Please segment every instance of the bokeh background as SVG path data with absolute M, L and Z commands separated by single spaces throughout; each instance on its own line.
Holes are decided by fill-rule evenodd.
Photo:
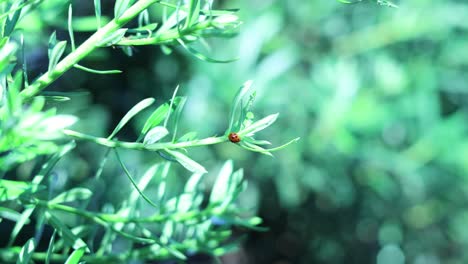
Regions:
M 363 1 L 356 4 L 343 4 L 333 0 L 312 1 L 292 0 L 237 0 L 214 2 L 218 7 L 239 8 L 243 24 L 237 38 L 209 40 L 210 49 L 198 48 L 211 57 L 222 59 L 239 57 L 238 61 L 227 64 L 214 64 L 199 60 L 182 49 L 175 49 L 171 55 L 164 55 L 158 47 L 135 47 L 133 57 L 128 57 L 118 49 L 102 49 L 82 63 L 92 67 L 125 69 L 122 75 L 102 76 L 73 70 L 59 80 L 50 90 L 73 91 L 72 100 L 64 111 L 79 115 L 83 121 L 77 130 L 96 135 L 106 135 L 135 103 L 146 97 L 154 97 L 160 102 L 168 101 L 177 83 L 181 86 L 180 93 L 189 97 L 183 117 L 182 130 L 196 130 L 201 137 L 224 133 L 228 120 L 230 103 L 239 86 L 251 78 L 258 95 L 253 109 L 257 116 L 280 112 L 279 120 L 261 135 L 277 145 L 299 136 L 299 142 L 275 154 L 275 158 L 248 152 L 231 144 L 191 149 L 191 156 L 209 169 L 212 179 L 225 159 L 234 159 L 236 167 L 245 168 L 249 186 L 239 202 L 263 217 L 267 232 L 248 232 L 240 251 L 222 258 L 225 263 L 272 263 L 277 264 L 308 263 L 449 264 L 468 263 L 468 79 L 468 23 L 468 3 L 463 0 L 430 1 L 408 0 L 398 2 L 399 9 L 381 6 L 372 1 Z M 30 41 L 27 56 L 32 77 L 47 68 L 46 46 L 48 34 L 55 28 L 59 39 L 66 39 L 68 34 L 62 22 L 66 21 L 66 1 L 45 1 L 63 7 L 40 13 L 25 30 L 42 31 L 44 35 Z M 70 186 L 84 182 L 95 173 L 105 149 L 81 142 L 76 155 L 60 163 L 58 184 Z M 101 199 L 111 201 L 131 190 L 115 160 L 110 159 L 99 184 Z M 135 172 L 158 158 L 129 151 L 125 158 Z M 79 1 L 74 8 L 75 15 L 93 15 L 92 1 Z M 112 1 L 103 1 L 103 11 L 112 14 Z M 26 176 L 31 166 L 25 163 L 17 169 Z M 129 128 L 122 137 L 134 138 L 136 132 Z M 189 174 L 182 169 L 173 173 L 182 178 Z M 77 42 L 88 35 L 77 32 Z

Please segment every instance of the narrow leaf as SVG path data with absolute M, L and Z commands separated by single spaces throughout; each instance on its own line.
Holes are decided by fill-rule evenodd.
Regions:
M 49 202 L 52 203 L 65 203 L 74 201 L 79 200 L 85 200 L 89 199 L 92 195 L 92 191 L 86 188 L 73 188 L 73 189 L 63 192 Z
M 157 127 L 152 128 L 146 135 L 143 141 L 144 144 L 147 145 L 155 143 L 164 137 L 169 134 L 169 132 L 165 127 L 161 126 L 157 126 Z
M 185 97 L 180 97 L 180 99 L 175 110 L 175 114 L 174 112 L 175 117 L 173 123 L 174 121 L 173 135 L 172 142 L 174 142 L 176 138 L 178 127 L 180 116 L 183 108 L 184 108 L 187 98 Z
M 62 56 L 64 52 L 66 47 L 67 41 L 61 41 L 57 43 L 52 50 L 49 57 L 49 62 L 48 71 L 52 71 L 55 67 L 59 61 Z
M 127 31 L 127 28 L 122 28 L 117 30 L 102 38 L 102 40 L 97 43 L 96 46 L 100 47 L 111 46 L 115 44 L 121 40 L 124 36 Z
M 9 246 L 13 245 L 13 243 L 21 230 L 24 226 L 25 224 L 29 223 L 31 216 L 35 208 L 36 207 L 29 207 L 31 208 L 26 208 L 22 213 L 20 217 L 16 223 L 10 235 L 10 238 L 8 244 Z
M 157 108 L 146 121 L 141 132 L 142 135 L 144 135 L 152 128 L 160 124 L 167 114 L 170 108 L 169 109 L 169 104 L 165 103 Z
M 53 32 L 52 33 L 49 38 L 48 47 L 48 57 L 50 58 L 52 54 L 52 50 L 53 50 L 57 43 L 56 33 L 55 31 Z
M 172 110 L 172 108 L 175 103 L 176 94 L 177 94 L 179 87 L 179 85 L 178 84 L 174 90 L 172 97 L 170 101 L 169 109 Z M 167 127 L 168 122 L 171 114 L 172 112 L 173 111 L 168 111 L 166 116 L 165 118 L 164 125 L 162 126 Z
M 228 63 L 233 62 L 238 60 L 238 58 L 229 59 L 225 60 L 222 60 L 211 58 L 203 54 L 191 47 L 185 44 L 185 42 L 181 39 L 177 39 L 177 40 L 181 45 L 184 48 L 190 53 L 197 58 L 203 61 L 214 63 Z
M 268 150 L 261 147 L 253 144 L 249 142 L 243 141 L 241 141 L 240 144 L 242 147 L 246 149 L 254 152 L 258 152 L 269 156 L 273 156 Z
M 3 219 L 8 219 L 8 220 L 16 222 L 20 220 L 21 216 L 21 214 L 14 210 L 6 207 L 0 207 L 0 220 Z
M 35 246 L 34 238 L 30 238 L 22 248 L 20 252 L 19 256 L 16 263 L 19 264 L 29 264 L 33 253 L 35 249 L 36 245 Z
M 15 1 L 13 5 L 6 9 L 13 10 L 17 9 L 15 13 L 11 16 L 8 17 L 5 23 L 5 26 L 3 36 L 10 36 L 16 26 L 21 14 L 23 1 Z
M 129 179 L 136 190 L 137 190 L 141 197 L 151 205 L 157 208 L 158 206 L 147 197 L 139 187 L 138 185 L 124 164 L 119 155 L 117 150 L 115 148 L 115 153 L 118 161 L 124 171 L 126 175 Z
M 114 15 L 117 20 L 129 7 L 131 3 L 131 0 L 118 0 L 115 2 L 114 11 Z
M 78 69 L 80 69 L 87 72 L 98 74 L 119 74 L 123 72 L 120 70 L 100 70 L 92 69 L 88 67 L 83 66 L 78 64 L 75 64 L 74 67 Z
M 85 247 L 81 247 L 81 248 L 76 249 L 68 258 L 65 263 L 66 264 L 78 264 L 80 260 L 84 254 L 86 249 Z
M 4 201 L 17 199 L 18 197 L 31 188 L 31 184 L 27 182 L 21 181 L 17 181 L 0 179 L 0 202 Z
M 203 175 L 203 173 L 194 173 L 189 179 L 185 185 L 184 190 L 187 193 L 193 193 L 197 191 L 197 187 Z
M 231 108 L 229 124 L 226 134 L 230 133 L 231 132 L 238 132 L 236 131 L 240 129 L 240 123 L 243 121 L 240 118 L 242 106 L 242 102 L 243 100 L 251 89 L 252 85 L 252 81 L 250 80 L 248 81 L 247 81 L 241 86 L 236 95 L 232 105 Z
M 76 249 L 84 247 L 87 247 L 86 243 L 80 238 L 75 235 L 65 224 L 61 222 L 61 220 L 50 212 L 46 210 L 45 215 L 45 216 L 49 224 L 53 226 L 58 232 L 61 237 L 63 238 L 66 245 Z
M 138 190 L 140 190 L 142 193 L 144 189 L 145 190 L 148 185 L 155 175 L 155 174 L 159 167 L 159 163 L 152 166 L 143 174 L 138 183 L 138 189 L 135 188 L 130 195 L 128 199 L 128 204 L 129 206 L 133 206 L 137 200 L 139 194 Z
M 233 164 L 232 160 L 229 160 L 225 162 L 218 175 L 212 190 L 210 197 L 210 203 L 218 203 L 223 201 L 226 197 L 227 194 L 228 196 L 228 191 L 231 177 L 233 170 Z
M 101 1 L 99 0 L 94 0 L 95 13 L 98 30 L 101 26 Z
M 49 242 L 49 245 L 47 250 L 47 254 L 45 260 L 45 264 L 49 264 L 50 262 L 50 260 L 54 250 L 54 245 L 55 239 L 57 232 L 57 231 L 55 228 L 54 231 Z
M 74 34 L 73 30 L 72 19 L 72 4 L 69 5 L 68 16 L 68 31 L 71 45 L 72 51 L 74 51 L 76 47 L 75 46 Z
M 188 170 L 194 173 L 205 173 L 207 172 L 205 168 L 201 165 L 187 156 L 180 152 L 167 149 L 165 149 L 166 152 L 172 156 L 184 167 Z
M 132 108 L 122 119 L 107 139 L 111 139 L 112 138 L 126 125 L 129 120 L 144 109 L 148 107 L 155 102 L 154 98 L 148 98 L 141 101 Z
M 277 113 L 268 116 L 262 119 L 255 122 L 249 126 L 238 132 L 239 135 L 251 136 L 251 135 L 266 128 L 275 122 L 279 114 Z
M 188 13 L 184 27 L 184 29 L 187 29 L 188 28 L 197 22 L 198 22 L 199 15 L 200 11 L 200 1 L 198 0 L 190 0 L 189 3 Z

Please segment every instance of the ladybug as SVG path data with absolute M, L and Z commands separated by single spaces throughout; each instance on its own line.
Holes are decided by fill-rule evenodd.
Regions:
M 240 136 L 236 133 L 233 132 L 228 135 L 229 140 L 233 143 L 237 143 L 241 141 L 241 140 Z

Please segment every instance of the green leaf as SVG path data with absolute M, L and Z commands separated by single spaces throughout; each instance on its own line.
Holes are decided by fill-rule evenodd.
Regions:
M 164 225 L 163 230 L 162 228 L 161 238 L 160 238 L 162 243 L 166 245 L 173 234 L 174 230 L 174 225 L 176 224 L 172 221 L 167 221 Z
M 9 85 L 8 88 L 6 95 L 7 99 L 7 107 L 9 114 L 9 115 L 14 116 L 21 112 L 22 105 L 22 101 L 20 95 L 20 86 L 13 84 L 14 85 Z M 22 76 L 16 75 L 17 76 L 21 77 Z
M 270 156 L 274 156 L 269 152 L 270 151 L 259 146 L 253 144 L 246 141 L 241 141 L 240 144 L 242 147 L 248 150 L 261 153 Z
M 34 238 L 30 238 L 25 244 L 22 248 L 20 252 L 19 256 L 16 263 L 19 264 L 29 264 L 31 259 L 32 255 L 34 252 L 36 246 L 34 240 Z
M 189 0 L 189 5 L 188 12 L 186 20 L 184 27 L 184 29 L 186 29 L 197 23 L 198 21 L 200 10 L 200 0 Z
M 10 14 L 8 17 L 5 23 L 5 27 L 3 32 L 3 36 L 10 36 L 13 31 L 14 30 L 19 19 L 21 14 L 22 8 L 21 6 L 23 1 L 15 1 L 14 4 L 13 4 L 6 9 L 7 10 L 13 10 L 17 9 L 12 16 Z
M 0 48 L 0 71 L 4 73 L 9 73 L 8 68 L 12 68 L 10 69 L 13 70 L 13 67 L 10 65 L 15 65 L 10 63 L 10 61 L 14 56 L 17 49 L 17 45 L 16 44 L 11 42 L 8 42 Z M 7 40 L 7 38 L 3 38 L 2 41 Z
M 126 32 L 130 33 L 145 34 L 149 35 L 157 28 L 158 24 L 159 23 L 153 23 L 146 25 L 138 27 L 139 28 L 134 28 L 128 29 L 128 31 Z
M 148 9 L 143 10 L 138 16 L 138 26 L 140 27 L 144 27 L 146 25 L 150 24 L 149 18 L 149 14 Z M 155 29 L 154 27 L 153 31 Z
M 214 203 L 214 204 L 222 202 L 226 197 L 226 196 L 230 194 L 228 193 L 230 182 L 231 184 L 231 177 L 233 170 L 233 164 L 232 160 L 229 160 L 225 162 L 218 175 L 212 190 L 210 197 L 210 203 Z
M 107 139 L 110 139 L 114 137 L 127 123 L 127 122 L 137 114 L 155 102 L 154 98 L 146 98 L 134 106 L 122 119 Z
M 186 260 L 187 258 L 183 253 L 171 245 L 167 245 L 169 246 L 165 247 L 168 251 L 171 254 L 175 257 L 181 260 Z
M 120 70 L 100 70 L 92 69 L 88 67 L 83 66 L 78 64 L 75 64 L 74 67 L 78 69 L 80 69 L 87 72 L 98 74 L 104 74 L 102 75 L 109 74 L 119 74 L 123 72 Z
M 67 259 L 65 263 L 66 264 L 78 264 L 80 260 L 84 254 L 86 249 L 87 248 L 83 247 L 75 250 Z
M 30 219 L 31 216 L 35 208 L 36 207 L 28 207 L 30 208 L 26 208 L 22 213 L 20 217 L 16 223 L 10 235 L 8 246 L 12 246 L 17 236 L 26 223 L 29 223 Z
M 130 6 L 132 1 L 133 0 L 118 0 L 115 2 L 114 11 L 114 15 L 117 20 Z
M 165 127 L 161 126 L 157 126 L 153 128 L 146 134 L 146 135 L 143 141 L 144 144 L 147 145 L 155 143 L 164 137 L 169 134 L 169 132 Z
M 236 23 L 239 21 L 239 17 L 235 14 L 230 13 L 228 14 L 223 14 L 216 17 L 213 21 L 214 22 L 220 25 L 231 24 Z
M 78 187 L 79 188 L 74 188 L 70 190 L 63 192 L 50 201 L 49 203 L 64 203 L 71 202 L 79 200 L 85 200 L 89 199 L 92 195 L 92 191 L 86 188 L 82 188 Z
M 101 28 L 101 1 L 99 0 L 94 0 L 94 4 L 96 20 L 98 29 Z
M 56 139 L 62 137 L 62 130 L 72 125 L 77 122 L 78 118 L 74 116 L 70 115 L 55 115 L 40 121 L 37 125 L 37 129 L 42 133 L 36 137 L 45 140 L 49 140 Z
M 200 181 L 203 175 L 203 173 L 194 173 L 189 179 L 185 185 L 184 190 L 184 192 L 189 193 L 193 193 L 197 192 L 197 188 Z
M 395 4 L 389 1 L 383 0 L 377 0 L 377 2 L 378 4 L 394 8 L 398 8 L 399 7 Z
M 171 111 L 168 111 L 164 121 L 164 127 L 167 127 L 168 122 L 170 118 L 172 112 L 173 105 L 175 105 L 176 94 L 177 94 L 179 87 L 179 85 L 177 85 L 176 88 L 175 88 L 171 99 L 170 102 L 169 108 Z
M 292 144 L 300 140 L 300 137 L 296 137 L 298 138 L 295 138 L 284 144 L 277 147 L 272 148 L 268 149 L 266 149 L 270 152 L 277 151 L 282 149 L 286 147 L 291 144 Z
M 264 129 L 268 127 L 275 122 L 279 114 L 277 113 L 268 116 L 262 119 L 255 122 L 254 123 L 238 132 L 239 136 L 251 136 L 255 134 L 255 133 Z
M 201 165 L 187 156 L 180 152 L 172 150 L 166 149 L 165 150 L 166 152 L 172 156 L 184 167 L 188 170 L 194 173 L 205 173 L 207 172 L 205 168 Z
M 134 188 L 137 190 L 141 197 L 151 205 L 154 207 L 158 208 L 158 205 L 151 201 L 143 192 L 139 187 L 138 185 L 124 164 L 119 155 L 117 149 L 115 149 L 115 153 L 118 161 L 125 173 L 131 182 Z
M 169 55 L 172 54 L 172 50 L 173 51 L 169 46 L 165 45 L 160 45 L 161 50 L 165 55 Z
M 37 96 L 34 98 L 42 98 L 49 102 L 51 101 L 56 102 L 61 102 L 70 101 L 71 99 L 70 97 L 62 96 Z
M 52 32 L 52 33 L 49 38 L 48 45 L 48 56 L 51 57 L 52 51 L 53 49 L 56 45 L 57 44 L 56 31 Z
M 16 181 L 0 179 L 0 202 L 17 199 L 17 198 L 32 187 L 31 183 L 22 181 Z
M 56 66 L 62 56 L 64 52 L 66 47 L 67 41 L 61 41 L 57 43 L 52 49 L 49 56 L 49 62 L 48 71 L 52 71 Z
M 203 61 L 214 63 L 228 63 L 233 62 L 238 60 L 238 58 L 229 59 L 225 60 L 222 60 L 211 58 L 205 55 L 193 48 L 187 45 L 183 40 L 179 38 L 177 40 L 181 45 L 184 48 L 190 53 L 197 58 Z
M 169 172 L 169 171 L 171 164 L 170 162 L 165 162 L 164 165 L 163 169 L 160 175 L 160 180 L 157 193 L 157 197 L 158 201 L 163 201 L 165 198 L 167 188 L 167 179 Z
M 174 212 L 181 213 L 189 211 L 195 204 L 199 202 L 198 199 L 194 199 L 194 197 L 193 193 L 184 193 L 167 201 L 165 205 L 164 206 L 166 211 L 170 212 Z
M 0 207 L 0 219 L 8 219 L 8 220 L 16 222 L 20 220 L 21 216 L 21 214 L 14 210 L 6 207 Z
M 229 160 L 222 168 L 214 185 L 210 197 L 210 206 L 214 207 L 212 212 L 219 215 L 224 214 L 229 205 L 236 199 L 241 192 L 245 190 L 247 182 L 243 181 L 243 170 L 241 169 L 236 171 L 232 173 L 232 164 L 228 164 Z
M 240 125 L 242 121 L 241 118 L 241 111 L 243 107 L 244 106 L 242 104 L 243 100 L 251 89 L 252 85 L 252 81 L 250 80 L 248 81 L 247 81 L 241 86 L 236 95 L 232 105 L 231 108 L 229 124 L 228 128 L 226 132 L 226 135 L 230 133 L 231 132 L 236 132 L 240 129 Z
M 136 202 L 139 195 L 138 189 L 139 190 L 142 192 L 145 190 L 148 185 L 155 175 L 159 167 L 159 164 L 154 164 L 156 165 L 151 166 L 143 175 L 140 179 L 137 185 L 139 187 L 133 190 L 128 199 L 128 206 L 134 206 L 135 202 Z
M 69 5 L 68 16 L 68 30 L 71 46 L 73 52 L 75 49 L 75 45 L 73 29 L 72 18 L 72 4 Z
M 54 250 L 54 244 L 57 231 L 55 228 L 54 231 L 49 242 L 49 245 L 47 251 L 45 260 L 45 264 L 49 264 L 50 262 L 50 260 Z
M 250 137 L 246 137 L 242 139 L 242 141 L 251 143 L 257 145 L 271 145 L 271 142 L 270 142 L 266 140 L 257 140 L 253 138 Z
M 66 245 L 71 247 L 75 249 L 86 247 L 86 250 L 89 251 L 85 242 L 80 238 L 75 235 L 65 224 L 61 222 L 59 218 L 55 216 L 52 212 L 46 211 L 44 214 L 49 224 L 51 224 L 57 231 L 62 238 L 63 238 Z
M 99 24 L 98 24 L 96 16 L 81 16 L 77 17 L 73 17 L 73 28 L 74 32 L 92 32 L 97 30 L 101 28 L 101 26 L 106 24 L 110 22 L 110 18 L 106 16 L 101 16 L 100 19 Z
M 127 31 L 127 28 L 122 28 L 117 30 L 102 38 L 96 45 L 96 46 L 101 47 L 111 46 L 119 42 L 124 36 Z
M 195 131 L 190 131 L 192 132 L 188 132 L 182 136 L 176 141 L 179 142 L 183 142 L 190 141 L 195 139 L 197 135 L 197 132 Z
M 178 103 L 177 104 L 174 115 L 175 115 L 173 123 L 174 123 L 173 134 L 172 142 L 174 142 L 177 134 L 178 126 L 181 113 L 183 108 L 184 108 L 187 98 L 185 97 L 180 97 L 180 99 Z
M 222 256 L 227 254 L 231 252 L 234 252 L 239 250 L 239 244 L 237 240 L 236 242 L 227 244 L 222 246 L 218 247 L 212 251 L 213 255 L 218 256 Z

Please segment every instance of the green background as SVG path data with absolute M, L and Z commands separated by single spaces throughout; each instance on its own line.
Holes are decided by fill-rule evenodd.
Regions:
M 56 82 L 50 90 L 73 91 L 72 100 L 63 111 L 79 115 L 82 121 L 76 130 L 104 137 L 134 104 L 148 96 L 154 97 L 161 103 L 169 99 L 176 85 L 180 84 L 180 94 L 189 96 L 180 131 L 196 130 L 200 137 L 223 133 L 227 125 L 230 104 L 239 86 L 251 78 L 258 95 L 253 109 L 257 116 L 280 112 L 279 120 L 261 135 L 277 145 L 295 137 L 302 137 L 299 142 L 275 154 L 274 158 L 246 151 L 229 143 L 194 149 L 191 156 L 208 168 L 212 181 L 224 160 L 233 159 L 236 167 L 243 167 L 250 185 L 239 201 L 244 207 L 255 211 L 265 220 L 266 232 L 249 232 L 240 251 L 224 257 L 225 263 L 344 263 L 413 264 L 467 263 L 468 229 L 468 141 L 466 136 L 468 128 L 467 90 L 468 42 L 467 28 L 468 2 L 453 0 L 441 1 L 409 0 L 398 2 L 399 8 L 388 8 L 367 0 L 354 4 L 343 4 L 333 0 L 311 1 L 240 0 L 215 3 L 226 8 L 240 8 L 239 15 L 244 22 L 237 38 L 208 40 L 209 49 L 200 44 L 197 48 L 210 57 L 221 59 L 240 58 L 235 63 L 214 64 L 199 60 L 181 49 L 175 49 L 171 55 L 164 55 L 158 47 L 137 47 L 130 59 L 118 49 L 101 50 L 86 60 L 83 65 L 125 70 L 121 75 L 102 76 L 73 70 Z M 66 3 L 50 1 L 51 5 L 61 6 L 23 23 L 25 32 L 33 31 L 27 50 L 28 64 L 33 77 L 47 68 L 47 36 L 66 19 Z M 95 171 L 105 150 L 93 144 L 81 143 L 75 155 L 59 163 L 57 184 L 69 186 L 83 184 Z M 106 166 L 100 187 L 102 200 L 112 201 L 132 190 L 113 158 Z M 159 157 L 129 151 L 122 154 L 135 172 Z M 94 14 L 91 2 L 74 4 L 75 16 Z M 33 165 L 27 162 L 17 169 L 18 176 L 27 175 Z M 171 178 L 175 183 L 189 174 L 179 167 Z M 122 139 L 135 137 L 136 127 L 128 128 Z M 112 4 L 103 2 L 103 13 L 112 13 Z M 59 39 L 67 38 L 66 28 L 56 31 Z M 76 33 L 78 42 L 88 35 Z

